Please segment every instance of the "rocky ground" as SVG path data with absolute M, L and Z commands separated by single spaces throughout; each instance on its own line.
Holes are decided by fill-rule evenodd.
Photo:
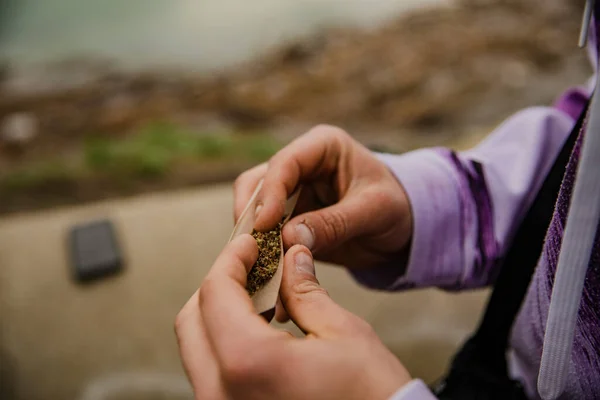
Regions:
M 261 55 L 247 65 L 200 75 L 174 71 L 123 72 L 111 64 L 92 60 L 70 60 L 36 71 L 19 71 L 7 66 L 0 76 L 0 193 L 0 213 L 132 193 L 183 186 L 230 178 L 244 168 L 269 156 L 270 152 L 240 162 L 240 157 L 195 157 L 179 163 L 180 153 L 159 165 L 166 170 L 147 178 L 133 175 L 126 186 L 80 162 L 87 142 L 99 138 L 118 143 L 138 134 L 149 124 L 166 121 L 193 134 L 251 136 L 257 132 L 271 136 L 280 146 L 313 124 L 326 122 L 343 126 L 368 146 L 393 151 L 403 151 L 426 145 L 440 144 L 458 146 L 478 140 L 504 117 L 523 106 L 549 103 L 567 86 L 583 83 L 591 73 L 585 53 L 576 47 L 580 20 L 581 2 L 551 1 L 481 1 L 467 0 L 448 8 L 415 11 L 375 30 L 331 29 L 306 40 L 287 44 L 272 53 Z M 52 172 L 35 170 L 43 160 L 53 160 Z

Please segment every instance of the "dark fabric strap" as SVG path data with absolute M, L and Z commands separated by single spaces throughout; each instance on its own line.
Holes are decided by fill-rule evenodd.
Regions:
M 542 251 L 546 233 L 552 218 L 557 198 L 568 162 L 587 115 L 588 102 L 544 181 L 535 199 L 523 220 L 504 259 L 479 327 L 454 358 L 449 375 L 434 390 L 440 399 L 463 399 L 468 400 L 475 397 L 479 399 L 512 398 L 523 398 L 517 383 L 509 379 L 506 357 L 506 352 L 513 323 L 524 299 L 532 276 Z

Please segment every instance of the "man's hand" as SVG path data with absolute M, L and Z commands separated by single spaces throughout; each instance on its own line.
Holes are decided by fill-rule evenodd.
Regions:
M 258 251 L 256 243 L 250 235 L 241 235 L 227 245 L 200 287 L 177 316 L 176 329 L 182 360 L 197 399 L 223 400 L 228 399 L 386 399 L 411 379 L 408 373 L 396 358 L 387 350 L 367 323 L 336 304 L 320 286 L 314 274 L 314 265 L 310 252 L 304 246 L 295 246 L 286 253 L 283 281 L 280 294 L 283 305 L 294 322 L 308 335 L 304 338 L 295 338 L 291 334 L 274 329 L 260 316 L 256 314 L 245 288 L 246 276 L 256 259 Z
M 412 219 L 408 199 L 402 187 L 385 165 L 368 150 L 340 129 L 329 126 L 318 126 L 294 141 L 275 155 L 271 160 L 240 175 L 234 186 L 235 207 L 234 214 L 237 221 L 260 180 L 264 178 L 263 187 L 258 197 L 256 229 L 263 230 L 271 228 L 283 217 L 285 200 L 301 182 L 304 186 L 296 208 L 295 217 L 286 224 L 283 231 L 284 244 L 287 249 L 296 244 L 302 244 L 309 248 L 316 258 L 353 268 L 363 268 L 394 260 L 402 260 L 405 255 L 412 232 Z

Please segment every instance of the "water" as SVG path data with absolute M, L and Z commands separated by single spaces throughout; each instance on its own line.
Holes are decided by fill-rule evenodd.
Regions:
M 250 58 L 272 46 L 287 40 L 312 33 L 326 26 L 347 25 L 369 28 L 412 8 L 437 4 L 447 4 L 451 0 L 125 0 L 0 0 L 0 4 L 7 3 L 0 11 L 2 29 L 0 33 L 0 57 L 16 65 L 35 65 L 74 57 L 89 56 L 112 59 L 125 68 L 170 67 L 204 70 L 227 66 Z

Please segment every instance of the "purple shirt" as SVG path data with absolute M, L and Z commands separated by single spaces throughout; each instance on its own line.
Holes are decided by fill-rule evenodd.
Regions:
M 401 290 L 416 287 L 438 287 L 449 290 L 462 290 L 490 285 L 497 276 L 499 262 L 505 254 L 512 238 L 585 104 L 593 86 L 589 82 L 586 87 L 574 88 L 563 94 L 553 107 L 536 107 L 524 110 L 511 117 L 475 148 L 464 152 L 454 152 L 445 148 L 424 149 L 402 155 L 380 154 L 380 159 L 386 163 L 404 187 L 410 200 L 414 221 L 414 230 L 408 265 L 402 276 L 403 268 L 396 264 L 353 274 L 358 281 L 374 289 Z M 551 294 L 582 139 L 580 135 L 570 159 L 541 257 L 512 333 L 510 362 L 512 375 L 522 380 L 530 397 L 537 400 L 536 385 Z M 597 236 L 586 279 L 578 317 L 567 385 L 561 399 L 600 398 L 600 240 Z M 422 382 L 416 380 L 396 394 L 394 400 L 435 399 Z M 589 50 L 593 65 L 597 68 L 596 27 L 593 23 Z

